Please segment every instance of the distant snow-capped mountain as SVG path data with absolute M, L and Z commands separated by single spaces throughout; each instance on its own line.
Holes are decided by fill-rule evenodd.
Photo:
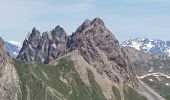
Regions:
M 14 41 L 9 41 L 9 43 L 16 46 L 20 48 L 22 47 L 22 44 L 20 42 Z
M 170 41 L 166 41 L 153 39 L 153 40 L 146 38 L 138 38 L 134 39 L 130 39 L 125 41 L 120 45 L 123 46 L 127 46 L 132 47 L 140 51 L 141 51 L 152 54 L 165 54 L 169 56 L 170 56 Z
M 8 51 L 11 56 L 15 57 L 19 54 L 20 48 L 21 50 L 22 44 L 20 42 L 14 41 L 8 41 L 10 42 L 5 42 L 5 51 L 6 49 L 7 53 Z

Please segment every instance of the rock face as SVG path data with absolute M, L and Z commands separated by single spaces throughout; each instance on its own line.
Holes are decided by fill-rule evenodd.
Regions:
M 36 50 L 38 45 L 39 45 L 40 37 L 40 33 L 37 29 L 36 31 L 36 27 L 35 29 L 34 27 L 31 34 L 30 32 L 23 43 L 23 46 L 19 54 L 18 59 L 19 57 L 22 61 L 29 62 L 35 61 L 35 58 L 34 58 L 36 54 Z
M 92 21 L 86 20 L 76 31 L 69 39 L 69 41 L 68 46 L 70 50 L 74 50 L 78 48 L 79 52 L 89 64 L 94 66 L 96 68 L 97 72 L 101 74 L 105 74 L 113 81 L 118 83 L 123 81 L 125 83 L 129 81 L 135 80 L 135 75 L 134 70 L 132 66 L 129 62 L 129 60 L 124 52 L 122 52 L 117 39 L 115 39 L 115 38 L 109 30 L 105 27 L 104 23 L 101 19 L 97 18 Z M 135 83 L 135 81 L 132 82 Z
M 8 57 L 9 56 L 5 53 L 4 48 L 4 42 L 1 38 L 0 40 L 0 100 L 18 100 L 18 98 L 20 95 L 19 96 L 20 92 L 20 89 L 18 76 L 14 67 L 12 64 L 12 59 Z
M 64 30 L 64 29 L 59 26 L 58 25 L 55 29 L 48 33 L 49 32 L 43 33 L 42 37 L 40 41 L 40 44 L 38 48 L 39 49 L 38 52 L 39 55 L 41 55 L 43 56 L 39 58 L 41 59 L 39 60 L 44 61 L 44 63 L 48 63 L 53 60 L 56 59 L 61 56 L 65 54 L 66 54 L 66 45 L 68 36 L 67 35 Z
M 40 32 L 34 28 L 33 27 L 32 33 L 29 34 L 25 40 L 23 44 L 23 46 L 20 52 L 18 57 L 17 58 L 25 62 L 30 63 L 39 63 L 37 64 L 43 63 L 47 63 L 51 60 L 53 60 L 62 55 L 66 53 L 66 45 L 67 37 L 68 37 L 64 30 L 59 26 L 57 26 L 54 30 L 50 32 L 46 32 L 41 36 Z

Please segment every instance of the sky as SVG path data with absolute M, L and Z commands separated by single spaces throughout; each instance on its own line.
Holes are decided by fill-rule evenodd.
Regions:
M 107 27 L 116 37 L 119 41 L 123 41 L 128 39 L 142 37 L 154 39 L 170 40 L 170 0 L 0 0 L 0 36 L 4 38 L 4 40 L 8 41 L 13 40 L 17 41 L 22 42 L 28 33 L 31 32 L 32 28 L 35 27 L 41 32 L 50 31 L 55 28 L 55 26 L 59 25 L 65 29 L 68 34 L 72 34 L 77 28 L 79 26 L 83 23 L 86 18 L 91 20 L 97 17 L 101 18 L 105 23 Z

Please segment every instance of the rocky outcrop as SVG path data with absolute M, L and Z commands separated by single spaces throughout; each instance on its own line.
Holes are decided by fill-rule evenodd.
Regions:
M 12 64 L 12 59 L 8 57 L 8 56 L 4 50 L 4 42 L 1 38 L 0 41 L 0 100 L 18 100 L 18 98 L 20 95 L 20 89 L 18 76 L 14 67 Z
M 50 32 L 47 32 L 43 33 L 42 37 L 40 41 L 40 44 L 38 48 L 38 53 L 39 55 L 43 55 L 42 59 L 43 58 L 45 58 L 44 61 L 44 63 L 48 63 L 53 60 L 56 59 L 61 56 L 65 54 L 66 54 L 66 49 L 67 39 L 68 37 L 64 30 L 64 29 L 59 26 L 56 26 L 56 28 Z
M 38 44 L 39 46 L 40 38 L 40 33 L 37 29 L 36 31 L 36 28 L 33 28 L 32 33 L 29 33 L 26 38 L 24 42 L 23 41 L 23 46 L 19 54 L 18 58 L 21 60 L 25 62 L 33 62 L 34 61 L 35 63 L 35 58 L 34 58 L 36 55 L 36 51 Z
M 50 32 L 44 32 L 41 37 L 41 35 L 39 31 L 34 28 L 33 27 L 32 33 L 29 34 L 25 40 L 23 44 L 23 46 L 17 58 L 21 60 L 22 61 L 29 63 L 35 63 L 39 64 L 44 63 L 49 63 L 49 61 L 56 59 L 60 56 L 64 55 L 66 52 L 66 45 L 67 37 L 68 37 L 64 30 L 64 29 L 59 26 L 58 25 L 55 29 Z
M 88 63 L 96 68 L 97 72 L 101 74 L 101 75 L 106 74 L 110 79 L 111 80 L 117 83 L 123 83 L 130 82 L 135 83 L 137 81 L 135 77 L 134 69 L 126 55 L 121 49 L 119 46 L 118 40 L 114 37 L 110 31 L 106 28 L 103 21 L 99 18 L 96 18 L 92 21 L 86 20 L 76 31 L 76 32 L 72 34 L 69 38 L 68 47 L 70 50 L 70 51 L 78 49 L 80 54 L 81 54 Z

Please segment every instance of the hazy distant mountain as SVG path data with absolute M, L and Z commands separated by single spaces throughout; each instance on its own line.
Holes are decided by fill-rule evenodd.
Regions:
M 10 42 L 5 42 L 5 51 L 9 52 L 9 53 L 12 57 L 16 57 L 19 53 L 20 49 L 21 49 L 22 45 L 20 42 L 12 41 L 8 41 Z
M 159 54 L 157 55 L 162 54 L 164 54 L 170 56 L 170 41 L 156 40 L 157 39 L 152 40 L 147 38 L 138 38 L 134 39 L 131 39 L 127 40 L 122 43 L 122 46 L 127 46 L 132 47 L 136 49 L 147 53 L 154 54 Z

